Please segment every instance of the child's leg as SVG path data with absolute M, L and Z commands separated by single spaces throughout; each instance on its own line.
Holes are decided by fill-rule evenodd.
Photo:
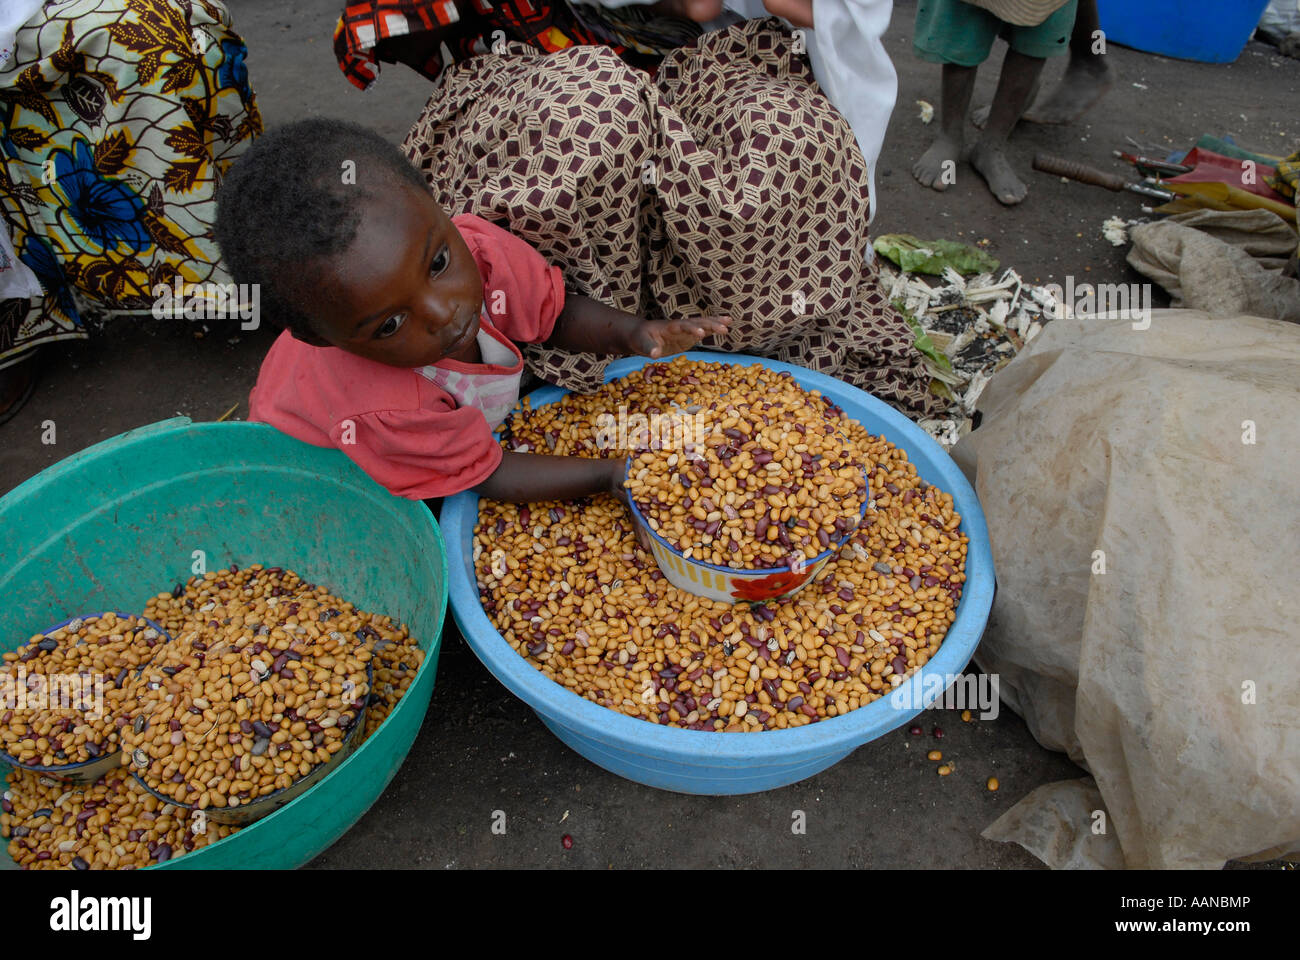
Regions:
M 940 120 L 940 131 L 931 145 L 913 167 L 913 174 L 921 184 L 943 192 L 953 181 L 953 176 L 963 148 L 963 130 L 978 68 L 945 63 L 942 69 L 942 82 Z
M 992 107 L 992 101 L 973 108 L 970 118 L 972 125 L 980 130 L 986 126 Z M 1035 84 L 1030 93 L 1030 103 L 1036 103 L 1041 89 L 1041 82 Z M 1028 120 L 1032 107 L 1021 119 Z
M 1004 150 L 1008 137 L 1028 103 L 1045 62 L 1042 58 L 1027 56 L 1011 48 L 1006 55 L 986 126 L 979 140 L 970 152 L 970 162 L 985 179 L 994 195 L 1003 203 L 1009 205 L 1019 203 L 1027 193 L 1027 188 L 1015 173 L 1006 158 Z
M 1034 123 L 1047 124 L 1067 124 L 1072 122 L 1094 105 L 1113 85 L 1115 73 L 1107 56 L 1094 50 L 1094 36 L 1100 29 L 1096 0 L 1079 0 L 1077 13 L 1070 40 L 1069 62 L 1059 85 L 1045 100 L 1034 104 L 1024 115 L 1024 119 Z
M 987 58 L 993 42 L 1002 26 L 1001 22 L 987 10 L 959 0 L 919 0 L 913 39 L 914 52 L 920 59 L 943 64 L 940 116 L 940 131 L 933 144 L 913 167 L 913 174 L 920 183 L 941 191 L 950 186 L 963 146 L 963 129 L 978 66 Z

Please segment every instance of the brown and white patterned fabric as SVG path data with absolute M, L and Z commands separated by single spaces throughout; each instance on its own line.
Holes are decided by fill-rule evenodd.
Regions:
M 658 318 L 727 314 L 734 322 L 725 340 L 706 340 L 703 346 L 793 362 L 853 383 L 915 417 L 931 413 L 937 405 L 907 323 L 886 300 L 874 264 L 867 263 L 869 199 L 861 154 L 849 127 L 816 86 L 805 57 L 792 51 L 792 38 L 780 20 L 742 22 L 667 55 L 653 80 L 601 46 L 581 46 L 546 55 L 519 44 L 448 68 L 403 146 L 450 214 L 472 213 L 510 229 L 563 269 L 570 289 L 630 312 Z M 550 382 L 585 392 L 599 386 L 608 358 L 530 346 L 524 352 L 533 371 Z

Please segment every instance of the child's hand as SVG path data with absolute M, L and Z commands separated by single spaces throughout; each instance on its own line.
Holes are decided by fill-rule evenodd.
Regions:
M 715 335 L 724 336 L 729 328 L 730 318 L 723 316 L 705 316 L 693 320 L 643 321 L 632 335 L 631 353 L 657 358 L 668 356 L 688 350 L 706 336 Z
M 624 467 L 618 475 L 618 480 L 615 486 L 609 492 L 625 506 L 629 508 L 629 519 L 637 542 L 646 554 L 652 554 L 652 540 L 647 528 L 630 515 L 631 503 L 630 496 L 622 481 L 627 470 L 628 458 L 624 458 L 619 461 Z
M 687 350 L 706 336 L 726 334 L 731 321 L 727 316 L 707 316 L 689 320 L 650 321 L 636 315 L 607 306 L 586 296 L 570 293 L 545 345 L 576 353 L 585 352 L 617 356 L 642 355 L 657 359 Z

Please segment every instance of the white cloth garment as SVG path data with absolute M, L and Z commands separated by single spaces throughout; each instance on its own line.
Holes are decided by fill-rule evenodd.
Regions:
M 475 407 L 483 413 L 490 429 L 494 429 L 503 422 L 518 402 L 524 364 L 521 351 L 491 324 L 485 308 L 481 314 L 480 328 L 476 336 L 481 356 L 478 364 L 457 363 L 458 369 L 435 365 L 419 368 L 417 372 L 451 395 L 459 407 Z
M 0 217 L 0 299 L 23 299 L 42 296 L 43 291 L 38 279 L 28 266 L 18 259 L 13 248 L 8 225 Z
M 17 30 L 40 10 L 45 0 L 0 0 L 0 67 L 4 66 L 13 54 Z

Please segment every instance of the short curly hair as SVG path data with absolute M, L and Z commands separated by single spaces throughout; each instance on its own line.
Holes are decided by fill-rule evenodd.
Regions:
M 269 322 L 301 335 L 312 331 L 311 318 L 305 315 L 287 289 L 287 278 L 300 273 L 304 264 L 346 251 L 355 239 L 364 204 L 403 182 L 427 191 L 428 184 L 397 147 L 369 128 L 338 119 L 313 118 L 280 126 L 256 140 L 224 176 L 216 195 L 217 208 L 214 233 L 228 271 L 237 284 L 258 284 L 261 307 Z

